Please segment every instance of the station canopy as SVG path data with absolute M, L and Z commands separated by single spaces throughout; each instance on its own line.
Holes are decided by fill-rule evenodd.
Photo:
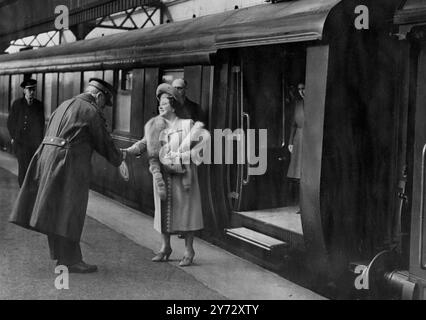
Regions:
M 400 26 L 400 33 L 399 31 L 401 37 L 405 38 L 407 34 L 411 31 L 413 27 L 417 26 L 426 25 L 426 0 L 407 0 L 403 6 L 396 13 L 394 19 L 394 23 Z
M 91 40 L 86 40 L 58 46 L 0 56 L 0 74 L 35 72 L 49 72 L 62 71 L 107 69 L 120 66 L 142 66 L 210 64 L 212 58 L 217 51 L 221 49 L 284 43 L 321 40 L 323 36 L 325 22 L 331 11 L 341 0 L 300 0 L 273 4 L 260 5 L 192 19 L 180 22 L 164 24 L 150 28 L 121 33 Z
M 95 20 L 98 18 L 117 12 L 142 5 L 151 6 L 158 6 L 161 0 L 60 0 L 39 0 L 35 1 L 25 0 L 0 0 L 0 43 L 8 42 L 14 40 L 54 30 L 54 21 L 56 17 L 55 10 L 57 6 L 66 6 L 69 11 L 69 26 L 72 27 L 78 24 Z

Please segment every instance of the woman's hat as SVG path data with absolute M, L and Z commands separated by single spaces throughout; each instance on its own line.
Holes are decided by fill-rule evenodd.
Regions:
M 156 94 L 157 99 L 160 100 L 161 95 L 165 93 L 169 95 L 177 101 L 180 101 L 178 100 L 179 95 L 177 91 L 174 87 L 169 84 L 165 83 L 162 83 L 157 87 Z

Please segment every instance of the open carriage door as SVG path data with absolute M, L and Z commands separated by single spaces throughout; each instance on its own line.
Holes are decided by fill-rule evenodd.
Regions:
M 305 251 L 305 244 L 309 245 L 308 251 L 315 253 L 311 260 L 318 272 L 323 272 L 326 265 L 324 242 L 322 231 L 319 197 L 325 100 L 328 65 L 328 46 L 308 46 L 303 44 L 280 46 L 268 46 L 240 49 L 231 69 L 229 103 L 235 107 L 229 108 L 228 120 L 233 131 L 240 129 L 246 133 L 246 153 L 254 152 L 259 161 L 258 163 L 228 164 L 226 173 L 228 197 L 231 209 L 232 220 L 235 228 L 227 229 L 227 234 L 236 238 L 242 239 L 267 251 L 273 257 L 284 260 L 285 253 L 290 250 Z M 289 152 L 288 147 L 297 108 L 303 109 L 304 117 L 296 126 L 304 128 L 300 140 L 302 150 L 300 156 L 300 175 L 297 180 L 289 173 L 294 152 Z M 250 175 L 247 169 L 255 167 L 260 168 L 266 164 L 265 171 L 257 175 Z M 301 99 L 297 89 L 300 84 L 306 84 L 305 96 Z M 262 142 L 262 129 L 267 136 Z M 235 157 L 238 148 L 233 148 Z
M 282 45 L 242 48 L 235 51 L 230 75 L 229 114 L 229 126 L 234 134 L 233 163 L 226 165 L 226 184 L 229 204 L 234 225 L 240 227 L 236 230 L 228 230 L 228 234 L 240 238 L 245 238 L 252 243 L 258 243 L 260 247 L 270 252 L 279 251 L 285 247 L 303 249 L 304 245 L 300 207 L 300 168 L 302 164 L 303 99 L 298 95 L 297 86 L 305 84 L 306 58 L 306 46 L 302 44 Z M 294 140 L 294 152 L 290 153 L 288 149 L 292 126 L 297 127 L 297 133 L 293 132 Z M 299 124 L 295 124 L 296 107 L 300 109 Z M 298 178 L 295 177 L 295 169 L 290 169 L 292 161 L 294 167 L 299 167 Z M 243 132 L 243 136 L 237 134 Z
M 229 131 L 225 139 L 215 136 L 214 143 L 228 139 L 233 141 L 232 162 L 211 167 L 212 205 L 228 235 L 245 251 L 265 261 L 267 256 L 275 256 L 282 262 L 289 251 L 282 253 L 282 248 L 305 249 L 305 234 L 312 250 L 324 256 L 319 200 L 323 119 L 328 60 L 328 47 L 313 48 L 322 40 L 327 18 L 331 11 L 340 4 L 341 0 L 300 0 L 261 5 L 234 11 L 220 23 L 220 31 L 215 34 L 216 49 L 215 86 L 210 117 L 211 127 Z M 292 156 L 288 150 L 289 140 L 296 106 L 304 103 L 295 99 L 298 85 L 308 81 L 306 99 L 310 99 L 316 109 L 309 118 L 320 125 L 308 130 L 308 140 L 314 147 L 315 155 L 310 152 L 300 157 L 313 159 L 299 162 L 302 167 L 314 163 L 307 178 L 299 177 L 291 178 L 288 174 Z M 215 147 L 215 164 L 218 157 L 226 160 L 226 156 L 217 152 Z M 245 152 L 242 163 L 238 161 L 238 150 Z M 240 136 L 236 130 L 245 131 L 244 141 L 239 140 Z M 248 161 L 247 155 L 252 151 L 256 161 Z M 316 77 L 309 72 L 319 72 L 320 78 Z M 262 135 L 262 131 L 266 131 L 266 140 Z M 302 196 L 305 200 L 303 205 L 300 200 Z M 307 139 L 299 135 L 303 142 Z
M 411 221 L 410 267 L 410 274 L 416 278 L 420 278 L 426 281 L 426 127 L 425 125 L 426 121 L 426 41 L 422 41 L 418 60 L 415 107 L 415 117 L 413 157 L 413 183 L 412 198 Z M 423 298 L 426 298 L 426 292 L 423 292 Z M 426 283 L 425 281 L 424 286 L 426 291 Z
M 408 195 L 408 199 L 411 203 L 411 216 L 409 274 L 409 281 L 417 285 L 414 296 L 410 294 L 402 297 L 407 298 L 417 297 L 415 298 L 426 299 L 426 125 L 426 7 L 426 3 L 422 0 L 408 0 L 395 15 L 394 21 L 399 27 L 399 35 L 401 40 L 407 40 L 407 52 L 405 56 L 408 63 L 409 76 L 407 78 L 407 101 L 403 105 L 408 107 L 408 137 L 407 141 L 408 179 L 408 186 L 411 186 L 411 191 Z
M 286 172 L 284 168 L 288 162 L 288 156 L 286 152 L 286 129 L 290 124 L 286 125 L 285 108 L 283 79 L 284 57 L 284 50 L 280 47 L 265 47 L 258 49 L 240 49 L 231 69 L 230 90 L 229 102 L 234 107 L 230 109 L 228 127 L 232 129 L 234 143 L 231 163 L 227 165 L 226 176 L 230 206 L 234 212 L 247 211 L 284 207 L 289 200 L 285 197 L 287 187 L 285 179 Z
M 238 58 L 233 57 L 229 77 L 229 90 L 228 103 L 230 107 L 227 116 L 227 127 L 232 131 L 228 131 L 228 138 L 225 138 L 225 144 L 227 143 L 229 147 L 225 147 L 225 184 L 226 192 L 229 206 L 232 211 L 236 211 L 240 210 L 242 202 L 244 164 L 241 157 L 244 157 L 246 145 L 245 144 L 245 136 L 243 130 L 244 117 L 248 115 L 244 112 L 243 105 L 242 96 L 244 88 L 242 80 L 243 74 L 242 67 Z M 230 152 L 227 156 L 226 152 Z

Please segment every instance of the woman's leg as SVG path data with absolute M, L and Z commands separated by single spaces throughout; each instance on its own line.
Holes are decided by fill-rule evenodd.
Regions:
M 193 256 L 195 252 L 193 247 L 194 233 L 195 232 L 187 232 L 185 235 L 185 256 L 189 257 Z
M 193 246 L 194 234 L 193 232 L 189 232 L 185 233 L 185 253 L 183 259 L 180 261 L 179 265 L 183 267 L 185 266 L 189 266 L 192 264 L 195 253 Z
M 170 234 L 166 233 L 162 233 L 161 235 L 162 243 L 160 251 L 151 259 L 155 262 L 168 261 L 169 257 L 170 256 L 172 252 L 170 240 Z
M 161 233 L 162 243 L 160 251 L 162 252 L 166 252 L 170 251 L 171 247 L 171 243 L 170 238 L 171 238 L 169 233 Z

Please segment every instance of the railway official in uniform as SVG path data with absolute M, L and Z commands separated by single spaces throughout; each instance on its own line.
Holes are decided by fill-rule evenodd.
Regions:
M 57 261 L 57 265 L 64 265 L 68 267 L 69 272 L 82 273 L 97 272 L 97 267 L 83 262 L 80 244 L 80 239 L 83 228 L 87 207 L 89 190 L 92 152 L 96 151 L 105 158 L 113 165 L 117 167 L 122 163 L 122 153 L 116 148 L 110 135 L 107 131 L 103 111 L 106 105 L 112 105 L 113 87 L 101 79 L 92 78 L 89 83 L 84 93 L 62 103 L 51 116 L 42 145 L 38 150 L 31 162 L 10 218 L 11 222 L 26 228 L 46 234 L 52 259 Z
M 18 183 L 21 188 L 29 164 L 32 158 L 43 139 L 45 121 L 43 103 L 35 98 L 37 81 L 33 79 L 27 79 L 20 84 L 24 94 L 23 97 L 13 102 L 7 122 L 9 133 L 11 137 L 11 143 L 15 151 L 17 157 L 19 170 L 18 175 Z
M 200 106 L 196 103 L 192 101 L 186 96 L 186 92 L 188 84 L 184 79 L 176 79 L 172 82 L 172 86 L 177 90 L 178 97 L 181 104 L 183 108 L 180 108 L 178 116 L 182 119 L 191 119 L 195 122 L 198 121 L 202 121 L 201 117 L 201 113 Z

